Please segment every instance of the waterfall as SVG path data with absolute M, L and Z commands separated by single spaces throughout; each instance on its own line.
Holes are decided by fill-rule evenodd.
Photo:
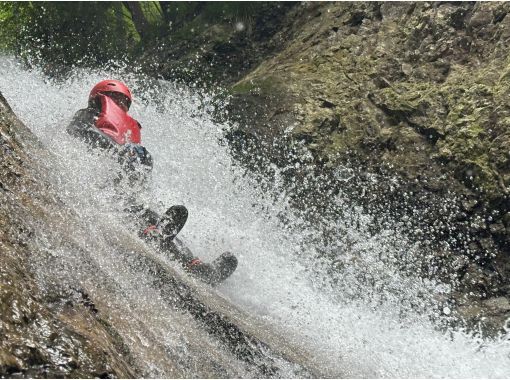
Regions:
M 107 157 L 89 152 L 84 146 L 67 135 L 65 129 L 75 111 L 86 106 L 88 93 L 94 84 L 108 77 L 125 81 L 135 95 L 130 114 L 142 124 L 142 142 L 153 156 L 154 166 L 151 185 L 142 198 L 160 212 L 174 204 L 183 204 L 189 209 L 189 219 L 180 236 L 197 256 L 208 262 L 225 250 L 238 255 L 239 267 L 232 276 L 213 291 L 218 296 L 265 323 L 313 358 L 327 373 L 350 377 L 507 377 L 510 369 L 510 343 L 508 335 L 490 339 L 447 327 L 451 312 L 445 302 L 451 289 L 449 285 L 399 272 L 400 262 L 412 262 L 418 248 L 409 238 L 389 231 L 369 232 L 371 218 L 349 203 L 344 195 L 331 198 L 349 214 L 355 214 L 358 225 L 352 226 L 341 220 L 326 220 L 314 227 L 308 226 L 291 210 L 285 191 L 270 196 L 232 158 L 221 138 L 229 125 L 215 123 L 210 115 L 215 98 L 177 84 L 121 71 L 75 69 L 65 81 L 48 80 L 39 70 L 27 70 L 17 61 L 8 57 L 0 57 L 0 89 L 18 116 L 56 157 L 50 177 L 62 200 L 78 213 L 88 228 L 82 242 L 83 251 L 73 255 L 46 242 L 43 236 L 36 236 L 41 245 L 47 244 L 48 257 L 35 260 L 34 266 L 42 284 L 78 281 L 89 284 L 94 301 L 112 310 L 112 318 L 125 327 L 125 338 L 146 349 L 143 359 L 147 365 L 146 376 L 194 376 L 189 367 L 205 366 L 202 352 L 213 352 L 214 342 L 192 321 L 188 328 L 197 330 L 197 342 L 183 342 L 178 327 L 189 326 L 184 315 L 168 306 L 154 288 L 153 281 L 143 272 L 138 273 L 117 258 L 123 253 L 111 249 L 112 235 L 131 238 L 124 246 L 136 251 L 137 236 L 122 224 L 126 216 L 115 208 L 115 199 L 107 184 L 115 163 Z M 316 242 L 320 226 L 326 224 L 339 235 L 335 242 Z M 223 376 L 251 376 L 250 368 L 233 362 Z M 178 361 L 196 353 L 197 361 L 180 369 L 170 368 L 166 363 L 169 358 Z M 331 272 L 331 266 L 320 259 L 319 250 L 326 250 L 337 259 L 338 270 Z M 232 360 L 227 352 L 215 351 L 208 360 L 226 363 Z M 49 261 L 61 264 L 50 268 L 37 265 Z M 285 376 L 298 376 L 292 367 Z M 176 264 L 166 259 L 169 265 L 180 271 Z M 156 354 L 156 347 L 166 347 Z

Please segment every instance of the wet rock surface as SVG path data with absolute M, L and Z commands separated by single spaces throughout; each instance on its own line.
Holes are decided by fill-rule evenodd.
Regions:
M 32 258 L 41 253 L 33 241 L 34 229 L 39 219 L 44 219 L 44 208 L 58 208 L 63 206 L 47 193 L 47 183 L 35 180 L 41 174 L 35 160 L 44 158 L 45 154 L 33 136 L 13 115 L 4 99 L 0 96 L 0 133 L 1 139 L 0 182 L 0 310 L 0 376 L 12 378 L 41 377 L 55 378 L 68 377 L 128 378 L 137 376 L 138 372 L 133 368 L 120 348 L 123 343 L 108 332 L 83 294 L 73 291 L 50 293 L 39 288 L 29 268 Z

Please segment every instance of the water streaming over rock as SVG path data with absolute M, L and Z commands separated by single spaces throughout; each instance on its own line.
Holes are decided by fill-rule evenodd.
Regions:
M 322 244 L 312 238 L 320 234 L 293 214 L 284 191 L 269 197 L 256 182 L 233 162 L 222 139 L 226 125 L 215 124 L 209 114 L 213 98 L 167 82 L 150 80 L 136 75 L 102 70 L 90 71 L 77 70 L 65 81 L 50 81 L 37 71 L 27 71 L 15 60 L 3 56 L 0 60 L 0 89 L 20 118 L 59 159 L 52 166 L 52 182 L 66 202 L 74 208 L 86 224 L 81 241 L 82 251 L 73 253 L 53 248 L 54 244 L 43 236 L 37 236 L 41 245 L 47 247 L 48 256 L 34 261 L 35 272 L 46 287 L 76 281 L 87 284 L 98 308 L 109 308 L 111 319 L 124 327 L 123 337 L 138 347 L 146 376 L 205 376 L 218 363 L 222 363 L 224 377 L 258 375 L 249 366 L 235 361 L 196 323 L 164 301 L 154 286 L 155 279 L 144 271 L 136 272 L 110 248 L 115 239 L 129 239 L 122 246 L 134 253 L 141 243 L 124 225 L 108 183 L 113 163 L 103 156 L 90 154 L 83 146 L 66 135 L 65 127 L 76 110 L 85 107 L 89 89 L 97 82 L 107 77 L 123 78 L 132 89 L 135 97 L 131 113 L 143 126 L 142 141 L 153 156 L 155 163 L 151 187 L 143 198 L 160 211 L 173 204 L 185 204 L 189 211 L 189 221 L 180 235 L 197 256 L 210 260 L 223 251 L 233 251 L 239 256 L 239 267 L 233 276 L 215 290 L 218 295 L 257 318 L 314 358 L 328 375 L 356 377 L 506 377 L 510 372 L 510 344 L 508 335 L 489 341 L 451 329 L 437 328 L 447 324 L 449 311 L 444 301 L 451 290 L 448 285 L 403 274 L 399 269 L 405 261 L 412 264 L 417 248 L 413 241 L 386 231 L 374 235 L 369 232 L 370 218 L 351 205 L 345 195 L 331 199 L 348 212 L 356 214 L 357 226 L 351 226 L 343 220 L 323 220 L 339 237 L 332 243 Z M 333 274 L 319 258 L 318 250 L 328 250 L 339 264 Z M 195 330 L 196 341 L 184 342 L 177 326 Z M 288 372 L 279 372 L 280 376 L 302 376 L 298 369 L 288 365 Z M 197 358 L 192 362 L 182 363 L 188 357 Z M 168 264 L 180 271 L 175 264 L 167 260 Z

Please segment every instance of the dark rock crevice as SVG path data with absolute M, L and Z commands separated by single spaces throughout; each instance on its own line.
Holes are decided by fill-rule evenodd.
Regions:
M 429 140 L 432 145 L 435 145 L 439 139 L 445 137 L 440 132 L 433 128 L 427 128 L 410 120 L 410 116 L 426 116 L 418 111 L 416 113 L 408 112 L 404 110 L 397 110 L 389 108 L 386 104 L 382 103 L 378 103 L 373 94 L 368 94 L 368 98 L 372 104 L 381 110 L 385 115 L 389 117 L 389 122 L 393 125 L 397 125 L 403 122 L 410 127 Z

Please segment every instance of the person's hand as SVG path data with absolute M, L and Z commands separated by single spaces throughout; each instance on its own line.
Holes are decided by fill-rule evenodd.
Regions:
M 129 143 L 123 145 L 120 150 L 119 154 L 122 159 L 122 161 L 131 166 L 135 165 L 137 163 L 143 165 L 152 167 L 152 158 L 146 148 L 141 145 Z

